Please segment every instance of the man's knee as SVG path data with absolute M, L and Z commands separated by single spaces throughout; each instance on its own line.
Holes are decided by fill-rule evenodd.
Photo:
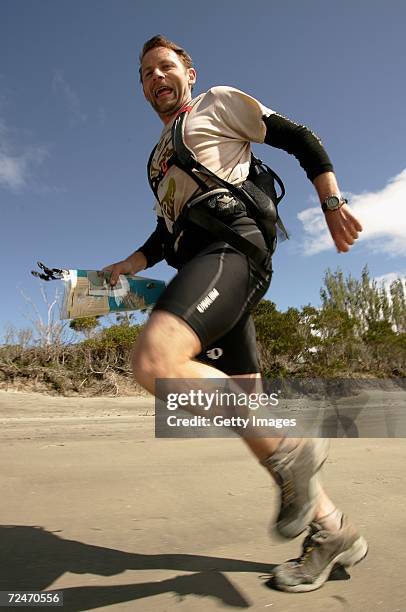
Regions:
M 167 361 L 165 352 L 161 352 L 150 342 L 148 338 L 144 338 L 140 337 L 134 345 L 131 356 L 131 364 L 134 377 L 141 385 L 147 379 L 163 378 L 168 376 L 167 371 Z
M 179 369 L 182 364 L 191 359 L 201 350 L 200 342 L 196 335 L 186 323 L 168 312 L 159 311 L 153 314 L 137 340 L 132 352 L 132 367 L 135 379 L 142 384 L 147 379 L 179 377 Z

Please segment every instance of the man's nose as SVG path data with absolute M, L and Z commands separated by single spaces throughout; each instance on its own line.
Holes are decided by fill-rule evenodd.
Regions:
M 158 67 L 154 69 L 152 77 L 154 81 L 155 80 L 165 77 L 164 76 L 163 71 Z

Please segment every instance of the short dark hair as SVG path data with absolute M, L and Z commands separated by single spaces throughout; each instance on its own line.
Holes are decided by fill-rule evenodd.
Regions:
M 140 79 L 141 84 L 142 82 L 142 78 L 141 67 L 142 61 L 145 55 L 151 50 L 158 47 L 162 47 L 170 49 L 174 51 L 179 57 L 182 62 L 186 68 L 192 68 L 193 64 L 191 56 L 181 47 L 172 41 L 171 41 L 162 35 L 159 34 L 154 36 L 150 39 L 145 42 L 139 57 L 140 65 L 139 71 Z

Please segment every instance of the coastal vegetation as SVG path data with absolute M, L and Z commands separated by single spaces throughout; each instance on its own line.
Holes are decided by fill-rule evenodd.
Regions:
M 404 278 L 397 278 L 388 287 L 371 280 L 368 269 L 364 268 L 360 279 L 345 275 L 339 270 L 326 272 L 320 292 L 321 304 L 317 307 L 308 304 L 300 308 L 290 308 L 284 312 L 279 311 L 272 301 L 262 300 L 253 314 L 257 331 L 257 339 L 263 376 L 268 377 L 383 378 L 406 378 L 406 295 Z M 65 395 L 123 395 L 141 391 L 133 382 L 130 366 L 131 348 L 142 328 L 142 323 L 134 323 L 132 314 L 124 314 L 107 327 L 94 317 L 77 319 L 66 325 L 48 315 L 46 323 L 37 321 L 36 329 L 8 330 L 4 343 L 0 348 L 0 387 L 36 391 Z

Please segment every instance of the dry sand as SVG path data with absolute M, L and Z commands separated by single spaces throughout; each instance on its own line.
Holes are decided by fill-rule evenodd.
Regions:
M 406 608 L 404 569 L 406 559 L 405 546 L 406 448 L 405 439 L 334 439 L 325 470 L 326 489 L 343 510 L 351 516 L 371 544 L 367 558 L 348 573 L 336 573 L 321 590 L 305 594 L 287 594 L 268 589 L 264 583 L 272 565 L 297 555 L 301 540 L 283 542 L 268 534 L 268 526 L 275 509 L 276 491 L 267 474 L 258 466 L 238 439 L 160 440 L 154 438 L 154 403 L 148 398 L 58 398 L 40 395 L 0 391 L 0 459 L 1 463 L 0 590 L 64 590 L 65 610 L 115 609 L 119 610 L 196 612 L 239 609 L 312 612 L 403 612 Z

